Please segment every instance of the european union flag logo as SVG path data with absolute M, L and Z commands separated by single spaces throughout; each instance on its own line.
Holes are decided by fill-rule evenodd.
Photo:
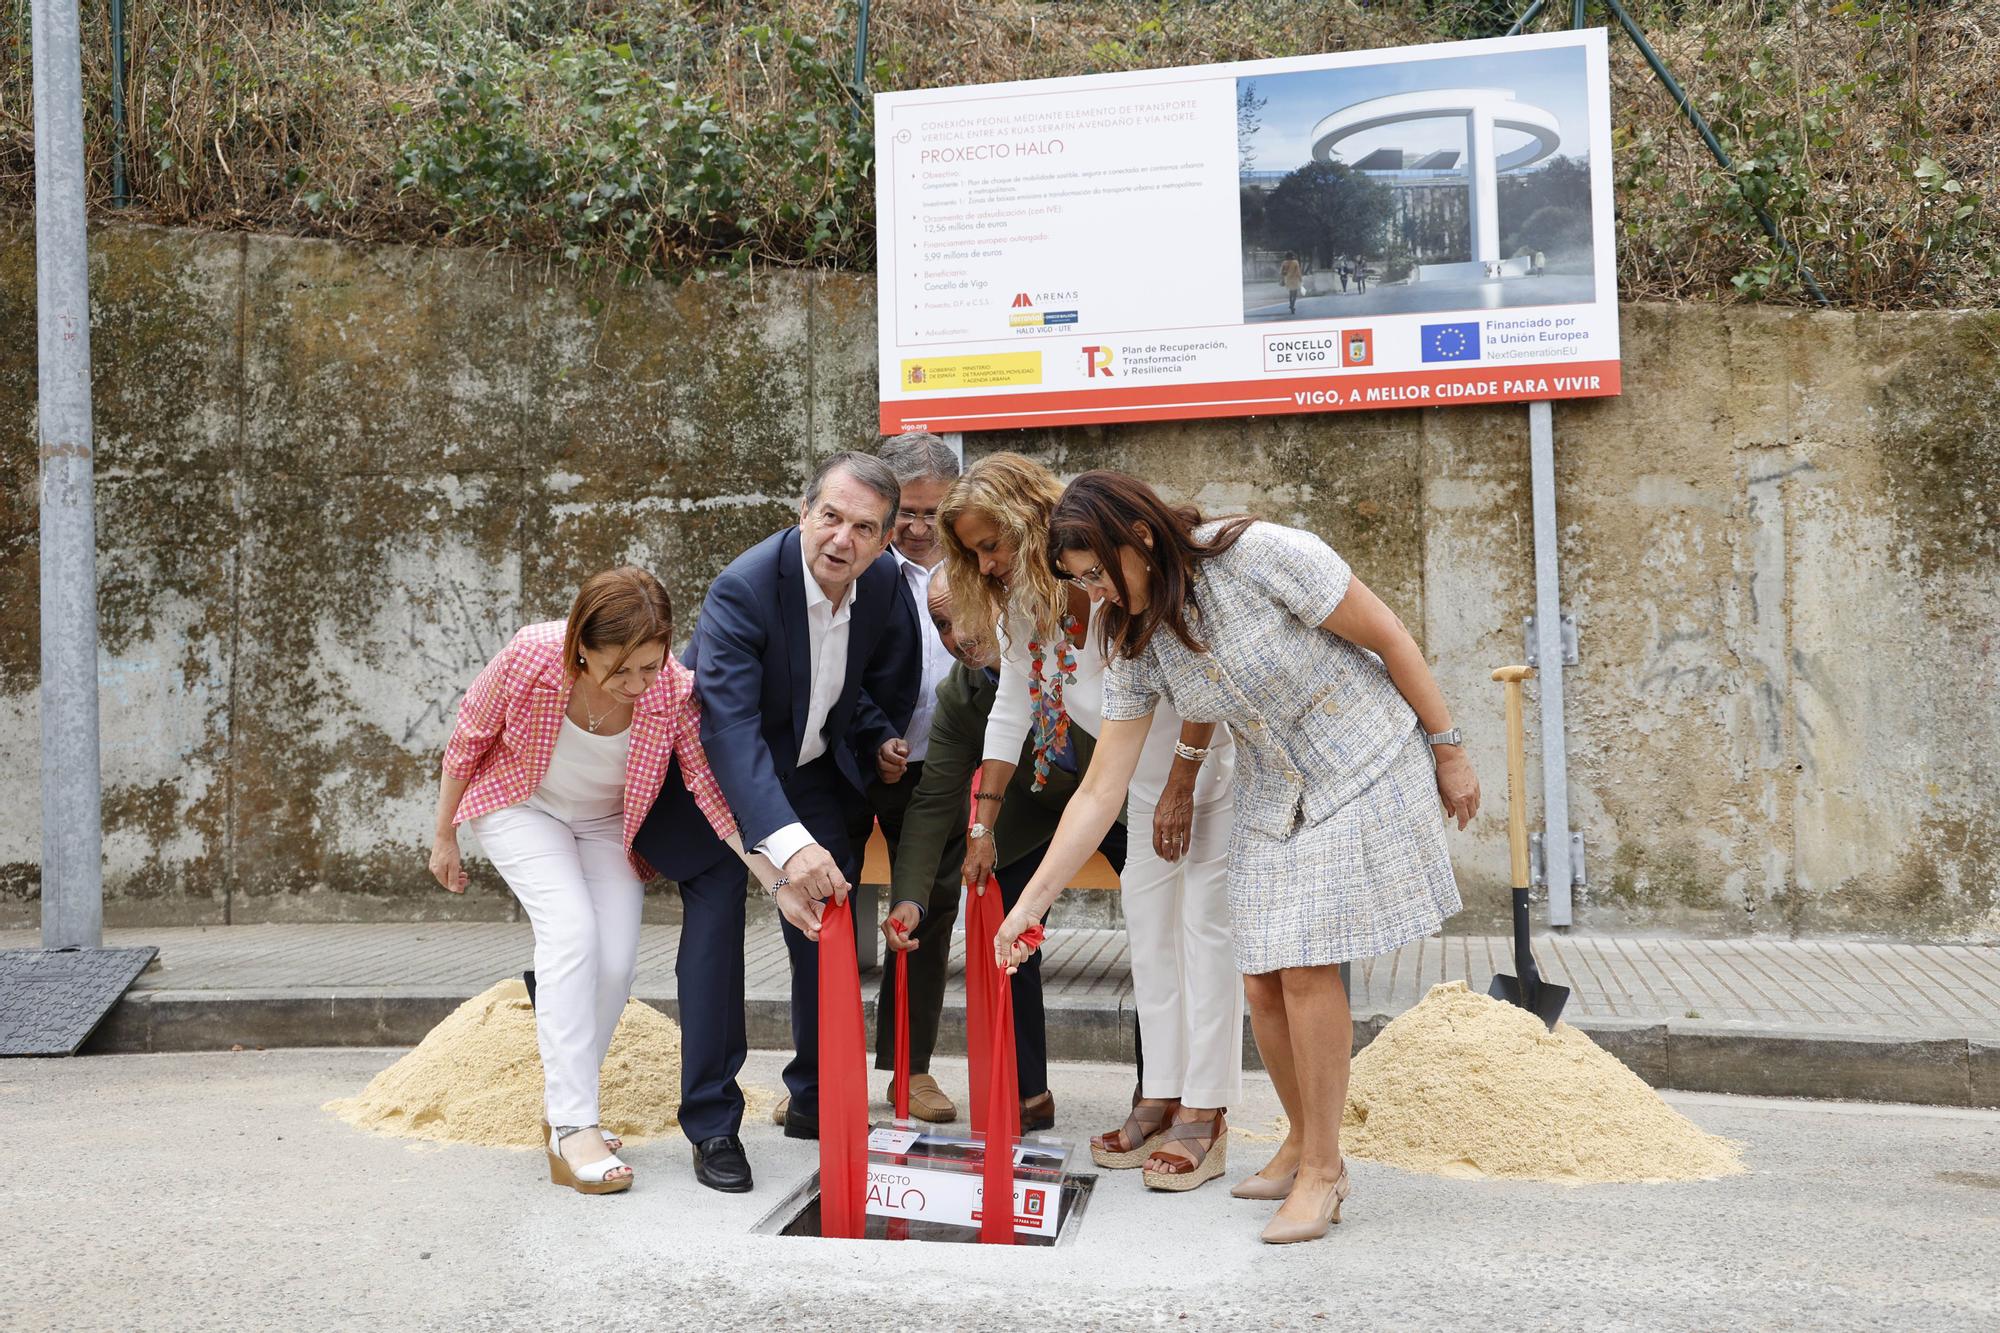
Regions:
M 1479 325 L 1477 321 L 1456 323 L 1425 325 L 1421 326 L 1421 358 L 1423 362 L 1444 362 L 1477 360 L 1480 356 Z

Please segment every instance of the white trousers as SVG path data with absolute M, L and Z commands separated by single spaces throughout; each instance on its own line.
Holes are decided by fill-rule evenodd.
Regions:
M 635 977 L 643 888 L 623 848 L 623 814 L 569 823 L 522 803 L 470 820 L 475 835 L 531 920 L 535 941 L 537 1036 L 544 1073 L 546 1117 L 551 1125 L 584 1127 L 600 1123 L 599 1074 Z
M 1128 804 L 1128 854 L 1121 876 L 1121 895 L 1130 949 L 1132 983 L 1144 1050 L 1143 1096 L 1176 1099 L 1191 1107 L 1205 1109 L 1238 1105 L 1242 1087 L 1243 986 L 1235 965 L 1227 885 L 1228 852 L 1233 820 L 1233 793 L 1227 789 L 1221 798 L 1196 807 L 1189 849 L 1179 862 L 1164 862 L 1153 848 L 1154 807 L 1133 797 Z

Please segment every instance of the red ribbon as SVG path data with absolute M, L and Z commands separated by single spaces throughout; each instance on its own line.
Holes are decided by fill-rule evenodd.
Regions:
M 1013 1145 L 1019 1134 L 1019 1102 L 1011 994 L 1007 975 L 994 958 L 993 941 L 1002 921 L 998 882 L 989 877 L 985 893 L 972 896 L 968 929 L 967 972 L 968 1003 L 973 1015 L 968 1027 L 968 1044 L 973 1057 L 973 1130 L 985 1132 L 981 1242 L 997 1244 L 1014 1244 L 1014 1192 Z
M 867 1058 L 857 957 L 850 905 L 829 900 L 824 903 L 819 942 L 819 1095 L 821 1236 L 833 1238 L 861 1238 L 865 1231 L 869 1123 L 866 1064 Z
M 909 1120 L 909 1087 L 908 974 L 908 951 L 895 951 L 894 1063 L 893 1086 L 893 1103 L 895 1116 L 900 1122 Z M 909 1222 L 903 1218 L 888 1219 L 886 1229 L 887 1239 L 906 1240 L 909 1236 Z M 900 938 L 908 933 L 902 922 L 892 916 L 887 921 L 888 928 Z M 900 1156 L 894 1159 L 898 1164 L 907 1160 Z
M 908 967 L 908 951 L 896 950 L 894 959 L 895 975 L 893 1104 L 896 1118 L 903 1121 L 909 1119 L 909 1022 L 907 981 Z M 890 930 L 900 938 L 908 933 L 901 920 L 891 917 L 887 923 Z
M 1013 1146 L 1020 1133 L 1018 1081 L 1014 1044 L 1011 992 L 1006 971 L 995 961 L 994 942 L 1003 919 L 1000 886 L 990 873 L 982 889 L 970 896 L 967 927 L 966 972 L 972 1130 L 984 1134 L 981 1243 L 1014 1244 L 1014 1181 Z M 968 818 L 976 819 L 978 783 L 975 779 L 973 809 Z

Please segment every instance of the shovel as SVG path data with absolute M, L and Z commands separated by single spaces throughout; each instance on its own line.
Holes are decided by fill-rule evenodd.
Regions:
M 1492 997 L 1534 1012 L 1553 1032 L 1570 993 L 1568 988 L 1542 980 L 1533 958 L 1529 940 L 1530 863 L 1524 799 L 1525 775 L 1522 682 L 1536 674 L 1530 666 L 1507 666 L 1494 671 L 1491 678 L 1504 683 L 1509 809 L 1509 833 L 1512 879 L 1512 913 L 1516 975 L 1496 974 L 1488 991 Z

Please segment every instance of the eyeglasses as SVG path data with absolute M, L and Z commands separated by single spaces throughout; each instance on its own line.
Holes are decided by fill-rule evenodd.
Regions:
M 897 522 L 902 525 L 915 525 L 921 523 L 928 526 L 936 526 L 938 519 L 938 510 L 934 509 L 920 511 L 900 508 L 896 512 Z
M 1100 563 L 1081 573 L 1065 576 L 1067 581 L 1083 587 L 1095 587 L 1107 590 L 1111 589 L 1111 582 Z

